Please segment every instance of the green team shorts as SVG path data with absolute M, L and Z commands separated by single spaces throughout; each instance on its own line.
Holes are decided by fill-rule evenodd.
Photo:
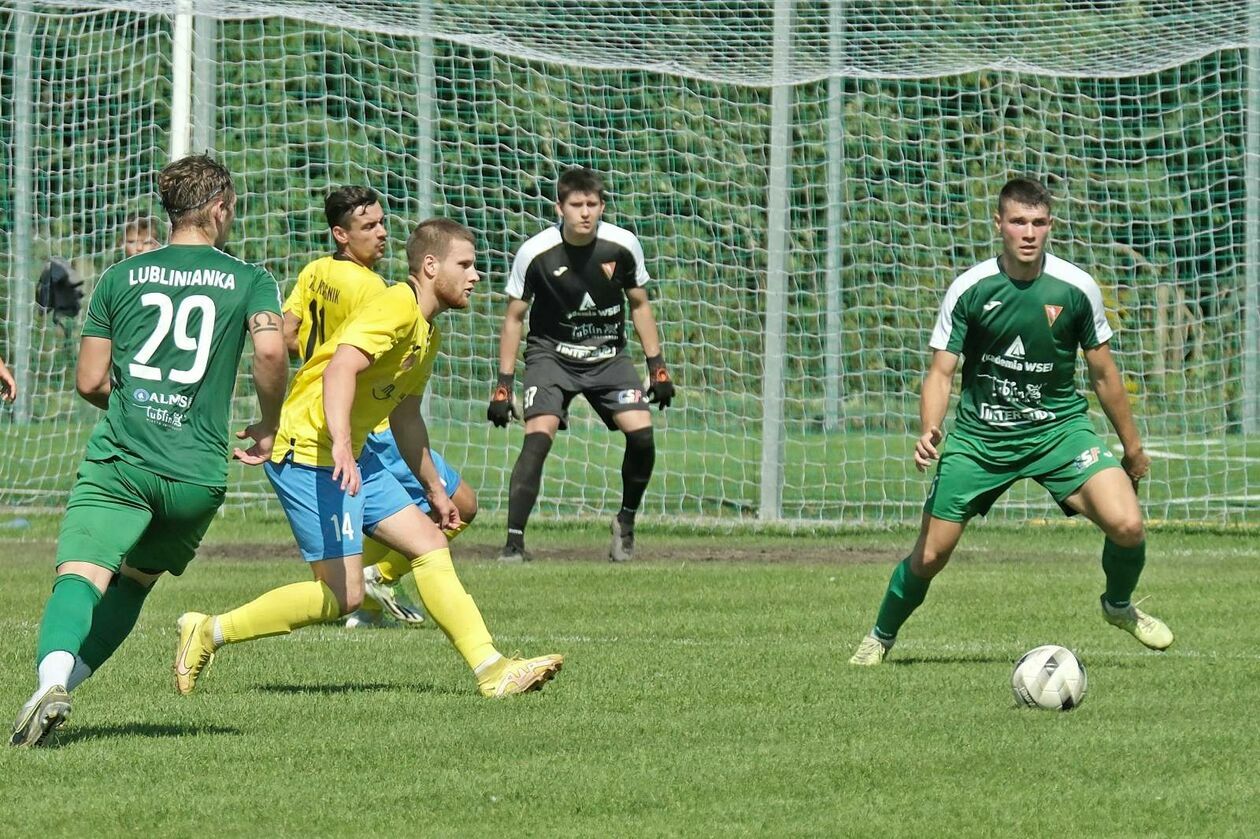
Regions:
M 1011 464 L 991 464 L 966 440 L 947 447 L 940 459 L 924 509 L 935 518 L 962 523 L 977 515 L 986 515 L 995 501 L 1018 480 L 1028 478 L 1035 480 L 1047 490 L 1068 517 L 1076 513 L 1063 502 L 1096 473 L 1109 468 L 1121 468 L 1118 459 L 1092 429 L 1073 428 L 1036 446 L 1026 459 Z
M 117 572 L 124 560 L 133 568 L 151 573 L 165 571 L 177 576 L 184 572 L 225 497 L 225 488 L 203 486 L 163 476 L 115 458 L 102 461 L 82 461 L 60 529 L 56 562 L 83 561 Z

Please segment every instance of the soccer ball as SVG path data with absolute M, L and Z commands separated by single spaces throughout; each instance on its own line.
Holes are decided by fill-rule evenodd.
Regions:
M 1087 679 L 1085 667 L 1072 651 L 1058 645 L 1043 645 L 1027 652 L 1016 662 L 1012 675 L 1012 688 L 1017 703 L 1024 707 L 1052 710 L 1070 710 L 1080 705 L 1087 690 Z

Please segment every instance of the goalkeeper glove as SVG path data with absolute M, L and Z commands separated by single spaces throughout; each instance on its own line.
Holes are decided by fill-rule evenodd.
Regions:
M 646 358 L 648 373 L 648 401 L 658 404 L 659 408 L 663 410 L 669 406 L 675 393 L 675 386 L 666 369 L 662 355 Z
M 487 419 L 494 425 L 501 428 L 506 427 L 513 417 L 520 419 L 520 413 L 512 399 L 514 379 L 514 375 L 510 373 L 506 374 L 500 373 L 487 410 Z

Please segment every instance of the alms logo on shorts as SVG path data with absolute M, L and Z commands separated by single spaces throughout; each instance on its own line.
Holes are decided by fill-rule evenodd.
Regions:
M 1053 326 L 1057 318 L 1062 311 L 1063 307 L 1061 306 L 1047 304 L 1044 307 L 1049 325 Z
M 639 389 L 629 389 L 618 392 L 617 396 L 617 400 L 619 404 L 634 404 L 643 401 L 643 392 Z
M 1095 446 L 1083 452 L 1072 461 L 1076 471 L 1083 471 L 1098 463 L 1101 455 L 1100 448 Z

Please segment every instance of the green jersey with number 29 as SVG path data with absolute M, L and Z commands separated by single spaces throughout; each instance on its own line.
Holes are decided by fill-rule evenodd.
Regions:
M 157 474 L 200 485 L 224 486 L 226 482 L 231 402 L 250 315 L 281 310 L 276 280 L 265 270 L 232 257 L 208 245 L 170 245 L 111 265 L 98 281 L 88 309 L 83 335 L 112 341 L 111 391 L 108 410 L 88 441 L 86 459 L 96 461 L 116 457 Z
M 1090 349 L 1107 342 L 1112 336 L 1099 287 L 1088 273 L 1060 258 L 1047 254 L 1041 275 L 1027 283 L 1011 279 L 1001 269 L 997 258 L 978 264 L 954 280 L 947 292 L 929 345 L 935 350 L 943 350 L 962 356 L 962 395 L 957 409 L 956 432 L 974 440 L 989 443 L 995 455 L 1005 448 L 1015 457 L 1022 442 L 1032 442 L 1075 421 L 1089 425 L 1086 400 L 1076 389 L 1076 369 L 1079 348 Z

